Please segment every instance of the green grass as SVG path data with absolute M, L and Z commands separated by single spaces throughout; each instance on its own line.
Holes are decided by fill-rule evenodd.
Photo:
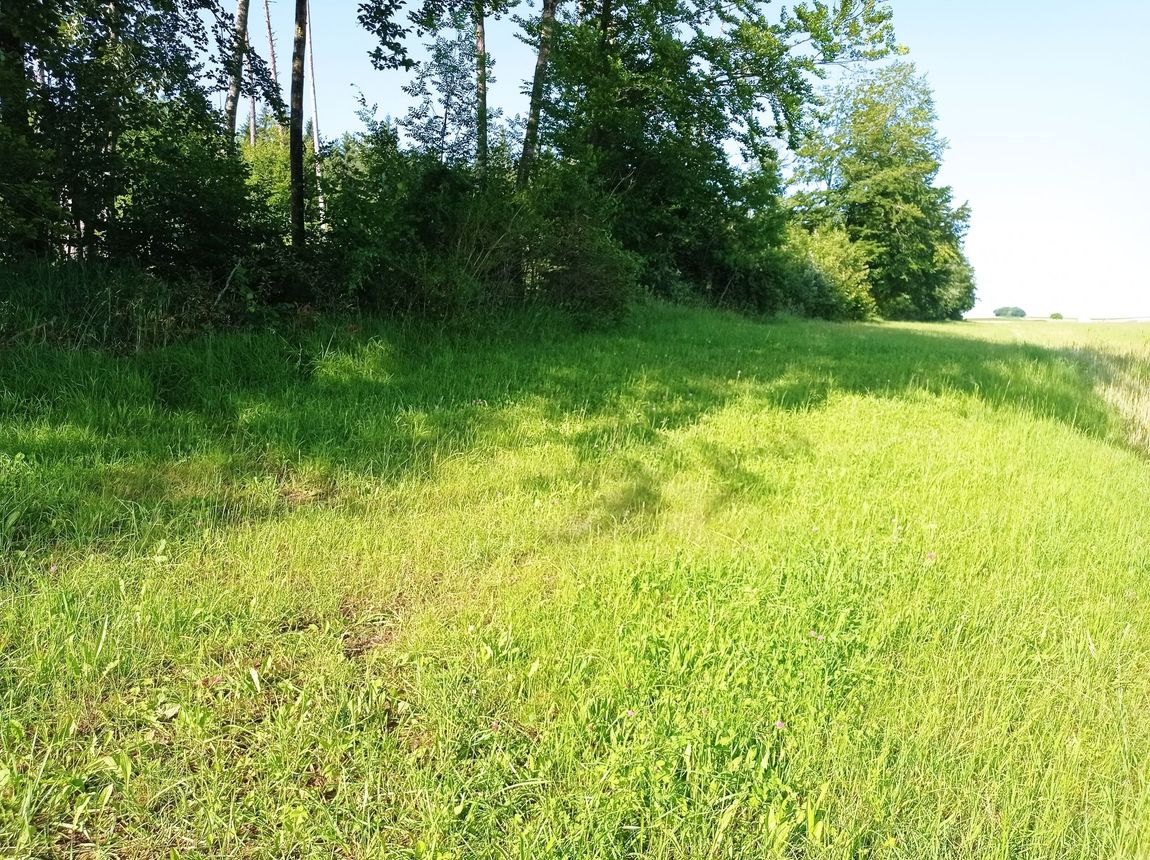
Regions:
M 126 358 L 29 346 L 0 353 L 0 857 L 816 858 L 1136 858 L 1150 854 L 1150 466 L 1142 450 L 1150 328 L 1129 326 L 763 324 L 728 315 L 653 306 L 613 333 L 457 337 L 372 323 L 294 333 L 215 336 Z

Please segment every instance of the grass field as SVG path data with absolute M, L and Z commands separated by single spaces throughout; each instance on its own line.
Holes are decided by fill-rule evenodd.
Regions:
M 1134 858 L 1150 856 L 1150 465 L 1146 458 L 1150 327 L 1061 324 L 845 325 L 805 322 L 760 323 L 718 313 L 651 306 L 618 331 L 568 337 L 491 332 L 469 338 L 370 323 L 273 334 L 216 336 L 127 358 L 26 346 L 0 351 L 0 856 L 119 858 Z

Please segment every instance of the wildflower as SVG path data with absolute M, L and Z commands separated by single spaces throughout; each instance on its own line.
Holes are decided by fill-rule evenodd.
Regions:
M 817 633 L 818 632 L 814 630 L 809 631 L 809 636 L 817 641 L 825 641 L 825 635 Z
M 776 721 L 775 726 L 776 729 L 781 730 L 785 729 L 786 725 L 785 721 L 781 720 Z
M 632 709 L 627 709 L 626 714 L 627 717 L 634 717 L 636 712 Z
M 926 557 L 927 561 L 931 562 L 935 561 L 937 557 L 935 552 L 932 551 L 927 553 Z
M 57 573 L 58 569 L 58 565 L 54 563 L 50 565 L 49 571 L 52 575 L 53 574 Z

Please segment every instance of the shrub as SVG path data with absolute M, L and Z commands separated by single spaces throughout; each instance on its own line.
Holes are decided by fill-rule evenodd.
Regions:
M 1027 316 L 1023 309 L 1016 307 L 1008 306 L 1006 307 L 1000 307 L 993 312 L 996 317 L 1019 318 L 1023 318 Z
M 555 163 L 542 165 L 531 188 L 517 190 L 510 160 L 495 158 L 482 176 L 469 166 L 441 163 L 435 156 L 402 152 L 391 130 L 379 126 L 369 136 L 344 141 L 328 164 L 329 211 L 334 213 L 320 252 L 331 272 L 325 282 L 344 285 L 344 294 L 364 306 L 450 319 L 473 314 L 481 316 L 491 309 L 543 300 L 587 323 L 618 318 L 636 295 L 639 268 L 634 256 L 622 250 L 611 234 L 612 215 L 607 196 L 596 192 L 579 171 Z
M 876 306 L 869 287 L 868 251 L 864 243 L 852 242 L 845 230 L 835 227 L 819 227 L 809 231 L 797 225 L 790 225 L 787 234 L 787 245 L 796 271 L 791 275 L 799 281 L 791 289 L 797 309 L 812 315 L 835 319 L 867 319 L 876 316 Z
M 1063 313 L 1056 312 L 1051 314 L 1050 319 L 1055 320 L 1060 320 L 1064 319 Z
M 571 313 L 583 325 L 618 320 L 638 295 L 643 264 L 638 255 L 625 250 L 613 236 L 611 229 L 615 214 L 611 199 L 594 189 L 582 172 L 564 165 L 549 164 L 538 176 L 534 184 L 519 194 L 519 203 L 525 215 L 517 236 L 524 253 L 525 287 L 528 297 L 536 296 Z

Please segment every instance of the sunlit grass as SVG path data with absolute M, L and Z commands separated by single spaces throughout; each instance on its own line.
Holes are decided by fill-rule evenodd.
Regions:
M 1150 540 L 1145 513 L 1150 481 L 1133 402 L 1148 366 L 1147 327 L 985 324 L 922 326 L 757 323 L 718 313 L 651 307 L 619 331 L 564 338 L 544 334 L 463 338 L 375 325 L 282 335 L 219 336 L 126 359 L 30 348 L 0 353 L 0 575 L 0 854 L 45 857 L 1144 857 L 1150 850 Z

